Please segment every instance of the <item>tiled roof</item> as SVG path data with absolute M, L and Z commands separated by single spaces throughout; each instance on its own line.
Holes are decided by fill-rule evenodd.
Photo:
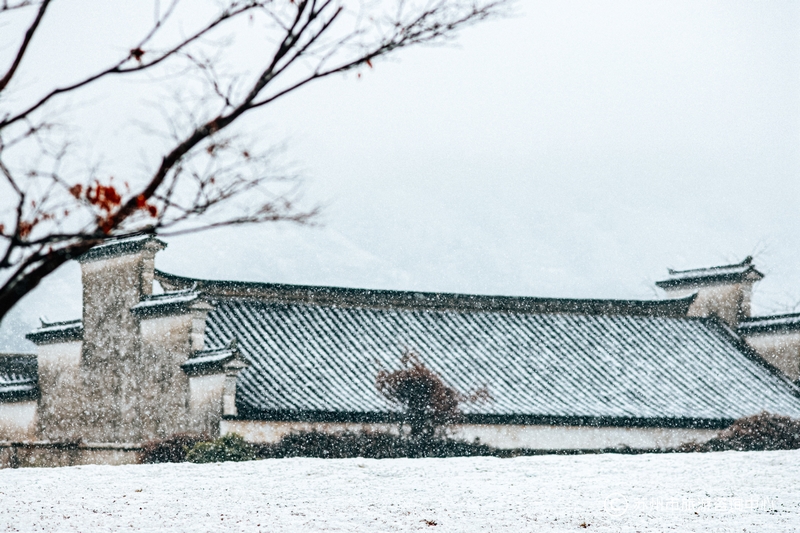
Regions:
M 195 375 L 213 372 L 218 372 L 223 369 L 225 364 L 233 360 L 236 356 L 236 352 L 232 348 L 225 348 L 210 350 L 204 350 L 196 352 L 185 362 L 181 366 L 184 371 L 190 375 Z
M 684 270 L 678 270 L 668 269 L 669 277 L 665 280 L 659 281 L 655 284 L 664 289 L 688 287 L 714 283 L 733 283 L 746 280 L 757 281 L 764 277 L 762 273 L 758 271 L 752 263 L 752 257 L 748 256 L 741 263 L 703 268 Z
M 166 243 L 160 240 L 153 235 L 148 233 L 143 233 L 124 237 L 117 237 L 108 239 L 83 254 L 76 259 L 80 262 L 88 262 L 113 256 L 138 252 L 146 247 L 150 247 L 156 251 L 163 249 L 167 246 Z
M 194 303 L 199 299 L 200 294 L 192 288 L 185 289 L 147 296 L 131 308 L 131 311 L 140 315 L 157 315 L 183 311 L 189 306 Z
M 797 387 L 765 365 L 716 320 L 628 314 L 533 313 L 462 310 L 357 307 L 229 298 L 220 298 L 207 320 L 207 348 L 224 348 L 231 339 L 237 339 L 239 351 L 251 366 L 243 371 L 238 382 L 238 400 L 244 417 L 344 420 L 392 419 L 398 408 L 378 394 L 374 381 L 379 370 L 397 368 L 403 347 L 417 350 L 422 361 L 453 387 L 466 395 L 485 386 L 492 399 L 462 407 L 467 420 L 506 423 L 582 423 L 589 424 L 718 427 L 740 417 L 765 411 L 800 417 L 800 401 Z
M 782 331 L 791 331 L 800 329 L 800 313 L 787 314 L 746 318 L 740 322 L 737 329 L 740 334 L 745 336 L 762 333 L 770 333 Z
M 57 322 L 47 322 L 41 318 L 41 326 L 35 330 L 25 335 L 27 339 L 37 344 L 43 344 L 76 340 L 81 340 L 83 337 L 83 325 L 81 319 Z
M 38 396 L 38 368 L 36 356 L 31 354 L 0 354 L 0 401 L 16 401 L 34 399 Z

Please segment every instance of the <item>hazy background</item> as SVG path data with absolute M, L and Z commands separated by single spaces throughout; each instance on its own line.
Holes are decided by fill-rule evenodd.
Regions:
M 800 299 L 800 185 L 800 2 L 548 1 L 523 0 L 516 18 L 491 22 L 464 32 L 457 47 L 417 49 L 400 54 L 399 61 L 379 63 L 359 80 L 354 76 L 330 79 L 301 91 L 249 120 L 248 127 L 269 139 L 288 141 L 288 155 L 306 174 L 305 197 L 326 205 L 319 227 L 269 226 L 230 229 L 176 239 L 157 257 L 157 267 L 174 273 L 204 277 L 377 288 L 540 296 L 646 298 L 657 296 L 652 284 L 670 267 L 681 268 L 739 261 L 751 253 L 767 278 L 756 287 L 755 312 L 791 311 Z M 11 313 L 0 329 L 0 350 L 32 350 L 22 336 L 43 314 L 54 320 L 80 317 L 80 284 L 77 264 L 65 266 Z M 107 126 L 125 118 L 126 108 L 116 107 L 96 116 L 98 150 L 124 145 L 126 129 Z M 125 16 L 114 3 L 82 3 L 90 16 L 113 25 Z M 54 36 L 67 35 L 73 26 L 66 14 L 49 21 Z M 43 40 L 35 53 L 58 69 L 51 48 L 59 42 Z M 67 39 L 84 39 L 78 32 Z

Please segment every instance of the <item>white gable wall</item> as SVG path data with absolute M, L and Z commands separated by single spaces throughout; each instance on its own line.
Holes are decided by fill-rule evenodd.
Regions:
M 37 402 L 32 400 L 31 401 L 9 402 L 0 402 L 0 440 L 5 441 L 22 441 L 34 439 L 36 434 Z
M 745 338 L 747 344 L 751 347 L 767 362 L 782 372 L 793 381 L 800 379 L 800 331 L 785 331 L 783 332 L 772 332 L 761 334 L 753 334 Z
M 70 341 L 37 345 L 37 353 L 40 396 L 38 404 L 38 437 L 42 440 L 55 441 L 73 441 L 81 438 L 83 432 L 79 420 L 81 411 L 86 407 L 80 370 L 83 343 L 79 341 Z

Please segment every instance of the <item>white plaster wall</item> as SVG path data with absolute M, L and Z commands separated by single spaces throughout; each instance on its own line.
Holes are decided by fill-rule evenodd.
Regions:
M 800 332 L 784 332 L 759 335 L 755 335 L 745 338 L 746 343 L 750 346 L 766 361 L 777 368 L 792 380 L 800 380 Z
M 39 368 L 45 367 L 49 370 L 60 373 L 66 370 L 73 370 L 78 368 L 80 364 L 82 345 L 82 341 L 74 341 L 50 344 L 42 344 L 37 347 L 37 356 Z
M 193 376 L 189 378 L 189 404 L 191 416 L 194 422 L 204 427 L 208 424 L 220 421 L 222 410 L 222 401 L 225 379 L 225 375 L 221 373 L 201 376 Z
M 143 415 L 140 423 L 141 433 L 131 440 L 156 438 L 178 432 L 191 431 L 208 431 L 207 427 L 196 425 L 191 413 L 190 380 L 179 366 L 189 358 L 193 349 L 192 332 L 196 313 L 191 311 L 185 314 L 142 318 L 139 325 L 141 337 L 140 351 L 137 357 L 137 366 L 138 382 L 136 387 L 138 396 L 138 409 Z
M 37 353 L 40 397 L 38 403 L 38 427 L 37 438 L 56 441 L 73 439 L 79 437 L 81 432 L 80 415 L 86 404 L 81 375 L 82 341 L 71 341 L 51 344 L 42 344 L 37 347 Z
M 147 317 L 142 319 L 139 326 L 143 341 L 155 344 L 163 343 L 171 346 L 185 344 L 187 335 L 190 329 L 191 317 L 186 315 L 172 315 L 168 316 Z
M 224 387 L 225 375 L 221 373 L 201 376 L 193 376 L 189 378 L 190 396 L 190 408 L 194 411 L 203 411 L 207 409 L 210 404 L 219 408 Z
M 481 443 L 504 449 L 519 448 L 540 449 L 544 450 L 595 449 L 626 447 L 638 449 L 657 449 L 672 448 L 691 441 L 704 442 L 717 435 L 718 430 L 707 430 L 672 428 L 589 427 L 585 426 L 509 425 L 459 425 L 452 433 L 454 437 L 469 441 L 479 439 Z
M 685 297 L 697 292 L 697 297 L 688 310 L 688 316 L 699 317 L 717 316 L 731 326 L 735 326 L 741 317 L 750 316 L 750 304 L 752 289 L 752 282 L 687 288 L 667 291 L 670 297 Z
M 717 430 L 666 428 L 643 428 L 523 425 L 489 425 L 465 424 L 455 426 L 451 433 L 454 438 L 469 441 L 479 439 L 481 443 L 502 449 L 523 448 L 545 450 L 589 450 L 609 448 L 628 447 L 638 449 L 659 449 L 676 447 L 687 442 L 704 442 L 717 435 Z M 392 424 L 325 423 L 224 420 L 220 424 L 220 434 L 234 433 L 241 434 L 248 442 L 274 443 L 293 431 L 305 431 L 314 430 L 328 432 L 355 431 L 397 431 L 397 426 Z
M 192 313 L 190 336 L 190 350 L 195 351 L 201 350 L 204 348 L 205 338 L 205 330 L 207 311 L 211 309 L 211 306 L 206 306 L 206 308 Z
M 98 259 L 81 263 L 81 269 L 86 272 L 92 274 L 100 273 L 105 274 L 108 269 L 120 269 L 129 268 L 141 259 L 137 254 L 123 254 L 125 255 L 108 256 Z
M 22 402 L 0 402 L 0 441 L 18 441 L 31 440 L 35 439 L 36 427 L 37 401 L 24 401 Z

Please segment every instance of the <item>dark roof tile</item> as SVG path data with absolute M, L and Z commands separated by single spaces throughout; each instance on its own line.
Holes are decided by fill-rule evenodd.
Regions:
M 73 341 L 83 339 L 83 325 L 81 319 L 66 321 L 54 322 L 50 323 L 41 318 L 41 326 L 35 330 L 25 335 L 27 339 L 37 344 L 44 344 Z
M 0 401 L 18 401 L 36 399 L 39 393 L 38 382 L 38 367 L 36 355 L 30 354 L 0 354 Z
M 242 372 L 237 390 L 246 417 L 326 417 L 330 419 L 391 418 L 399 409 L 379 394 L 374 381 L 379 370 L 397 368 L 403 348 L 417 349 L 423 362 L 463 394 L 486 386 L 492 400 L 462 406 L 462 410 L 469 420 L 522 421 L 588 421 L 592 423 L 640 422 L 644 425 L 715 425 L 764 410 L 800 418 L 799 390 L 786 379 L 756 360 L 729 330 L 712 319 L 597 314 L 490 312 L 473 310 L 395 309 L 271 302 L 230 298 L 219 300 L 207 319 L 207 340 L 210 348 L 222 348 L 235 337 L 240 352 L 251 366 Z
M 737 330 L 740 334 L 746 336 L 758 334 L 775 333 L 785 331 L 795 331 L 800 329 L 800 313 L 787 314 L 755 317 L 743 319 L 739 324 Z

